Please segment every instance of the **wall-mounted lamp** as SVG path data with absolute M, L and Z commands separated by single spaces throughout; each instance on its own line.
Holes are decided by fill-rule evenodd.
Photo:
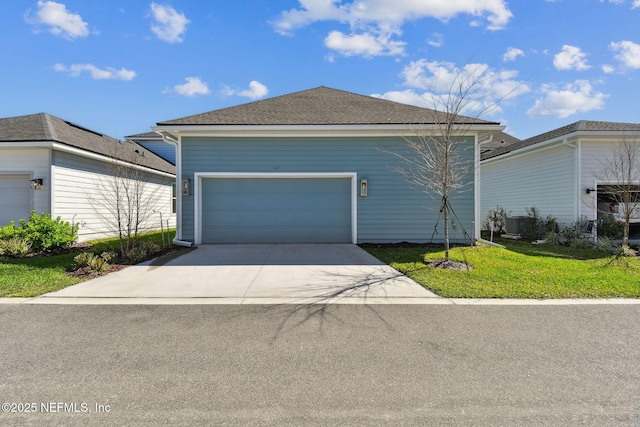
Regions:
M 37 190 L 41 189 L 41 188 L 43 184 L 43 179 L 39 178 L 38 179 L 34 179 L 30 180 L 31 186 L 32 189 Z
M 589 194 L 593 192 L 596 192 L 596 189 L 591 188 L 587 188 L 586 190 L 586 194 Z
M 184 179 L 182 179 L 182 195 L 185 196 L 189 196 L 191 192 L 191 180 L 186 178 Z
M 368 193 L 368 186 L 367 179 L 361 179 L 360 182 L 360 196 L 362 197 L 366 197 Z

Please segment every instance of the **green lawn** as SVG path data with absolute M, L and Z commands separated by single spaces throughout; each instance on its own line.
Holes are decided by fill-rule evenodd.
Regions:
M 73 277 L 67 273 L 75 266 L 73 258 L 79 252 L 59 255 L 40 257 L 31 257 L 19 259 L 0 259 L 0 297 L 32 297 L 55 291 L 80 282 L 87 279 Z M 104 239 L 97 241 L 91 242 L 95 251 L 118 251 L 118 239 Z M 142 240 L 151 240 L 161 246 L 161 232 L 153 232 L 145 235 Z
M 505 242 L 506 249 L 494 247 L 460 247 L 452 249 L 451 258 L 460 261 L 465 261 L 474 268 L 469 271 L 456 271 L 437 269 L 425 266 L 424 259 L 443 259 L 444 253 L 440 248 L 366 248 L 371 254 L 407 275 L 442 297 L 463 298 L 614 298 L 619 297 L 640 298 L 640 258 L 616 258 L 589 250 L 579 250 L 562 246 L 534 245 L 530 243 Z

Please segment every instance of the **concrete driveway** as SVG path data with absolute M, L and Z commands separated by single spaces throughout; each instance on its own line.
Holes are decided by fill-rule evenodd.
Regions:
M 333 302 L 347 299 L 352 302 L 361 302 L 375 299 L 390 302 L 406 301 L 413 298 L 437 298 L 437 296 L 355 245 L 346 244 L 256 244 L 252 245 L 202 245 L 177 257 L 165 257 L 135 266 L 45 295 L 40 301 L 54 303 L 69 299 L 122 298 L 152 298 L 189 299 L 218 298 L 224 303 L 323 302 Z

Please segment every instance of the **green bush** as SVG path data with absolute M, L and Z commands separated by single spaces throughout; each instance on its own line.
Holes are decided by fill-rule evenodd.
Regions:
M 577 249 L 593 249 L 594 245 L 594 243 L 589 239 L 584 237 L 580 237 L 570 241 L 570 246 Z
M 24 257 L 31 252 L 31 243 L 25 239 L 17 237 L 12 237 L 8 239 L 0 240 L 0 256 L 6 256 L 20 258 Z
M 108 270 L 109 266 L 109 260 L 113 258 L 109 256 L 110 252 L 105 252 L 98 256 L 92 253 L 88 252 L 84 252 L 79 254 L 74 257 L 74 261 L 78 268 L 88 267 L 91 274 L 96 276 L 104 274 Z M 105 253 L 107 256 L 105 257 Z
M 0 240 L 7 240 L 12 238 L 17 237 L 18 229 L 16 226 L 14 221 L 11 221 L 8 225 L 1 227 L 0 228 Z
M 157 253 L 161 250 L 160 246 L 153 242 L 147 241 L 139 241 L 131 248 L 125 252 L 126 257 L 128 258 L 131 264 L 136 264 L 141 262 L 149 258 L 153 255 Z
M 102 258 L 97 256 L 93 256 L 88 260 L 88 265 L 90 272 L 94 275 L 99 275 L 104 274 L 108 270 L 109 266 L 108 262 Z
M 533 239 L 543 239 L 547 233 L 557 233 L 558 231 L 557 219 L 549 214 L 546 218 L 542 217 L 539 209 L 534 207 L 530 208 L 524 208 L 529 218 L 525 232 L 527 236 Z
M 63 221 L 58 217 L 53 220 L 49 214 L 43 213 L 39 216 L 33 210 L 28 221 L 20 220 L 20 226 L 16 230 L 17 235 L 25 239 L 31 243 L 33 250 L 37 252 L 46 251 L 53 251 L 69 247 L 77 240 L 79 225 L 71 225 L 67 222 Z
M 598 221 L 597 228 L 597 233 L 599 237 L 602 236 L 611 238 L 616 239 L 622 238 L 623 234 L 624 226 L 621 222 L 616 221 L 614 217 L 609 215 L 605 215 Z
M 563 237 L 567 239 L 569 242 L 573 242 L 575 240 L 584 240 L 586 235 L 591 235 L 591 223 L 586 217 L 582 217 L 580 220 L 572 222 L 569 226 L 563 228 L 562 233 Z
M 485 219 L 482 224 L 482 230 L 490 230 L 492 220 L 494 224 L 494 231 L 500 233 L 506 233 L 506 225 L 507 217 L 510 217 L 511 212 L 498 205 L 495 210 L 490 209 Z
M 598 252 L 612 253 L 618 253 L 620 249 L 619 248 L 611 237 L 602 236 L 598 236 L 597 240 L 595 241 L 593 246 L 594 250 Z
M 547 232 L 544 236 L 544 239 L 548 245 L 560 245 L 562 242 L 562 236 L 558 233 L 554 231 L 549 231 L 551 232 Z

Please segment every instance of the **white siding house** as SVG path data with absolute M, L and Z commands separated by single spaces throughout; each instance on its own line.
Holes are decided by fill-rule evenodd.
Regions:
M 109 206 L 109 182 L 113 182 L 113 166 L 118 162 L 140 172 L 146 197 L 145 204 L 152 217 L 146 227 L 150 229 L 160 228 L 160 212 L 171 227 L 175 227 L 174 197 L 175 169 L 173 165 L 137 144 L 129 142 L 125 143 L 41 112 L 40 114 L 0 119 L 0 226 L 28 218 L 32 209 L 38 213 L 49 213 L 73 224 L 80 224 L 78 240 L 82 241 L 114 235 L 113 228 L 108 224 L 113 213 Z M 133 163 L 128 161 L 134 154 L 137 160 Z
M 604 162 L 611 156 L 613 148 L 623 138 L 640 130 L 640 124 L 590 121 L 580 121 L 572 124 L 483 154 L 481 161 L 481 216 L 485 217 L 490 209 L 495 209 L 498 205 L 511 212 L 512 216 L 526 216 L 526 208 L 536 207 L 543 216 L 551 215 L 557 218 L 560 224 L 567 225 L 580 219 L 598 220 L 598 199 L 602 207 L 602 194 L 598 194 L 598 187 L 608 183 L 599 182 Z

